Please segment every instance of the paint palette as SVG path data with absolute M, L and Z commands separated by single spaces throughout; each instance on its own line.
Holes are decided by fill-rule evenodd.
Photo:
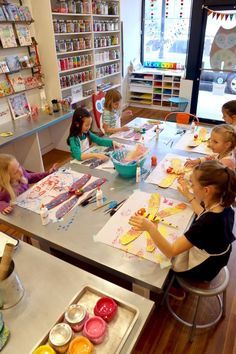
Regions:
M 107 324 L 108 333 L 107 334 L 104 341 L 98 345 L 94 344 L 94 347 L 96 354 L 102 354 L 106 353 L 113 354 L 118 354 L 121 350 L 130 333 L 136 322 L 139 316 L 139 311 L 136 307 L 110 295 L 90 286 L 86 286 L 74 297 L 68 306 L 75 304 L 79 304 L 85 306 L 90 317 L 94 316 L 94 309 L 96 305 L 101 298 L 113 298 L 117 306 L 117 311 L 114 318 Z M 48 332 L 37 344 L 32 350 L 29 354 L 33 354 L 36 349 L 40 346 L 48 344 L 48 339 L 51 328 L 49 328 Z M 64 313 L 62 313 L 60 317 L 54 324 L 52 327 L 58 323 L 63 322 L 64 318 Z M 82 331 L 74 334 L 74 338 L 80 337 L 82 335 Z M 66 353 L 68 354 L 68 350 Z

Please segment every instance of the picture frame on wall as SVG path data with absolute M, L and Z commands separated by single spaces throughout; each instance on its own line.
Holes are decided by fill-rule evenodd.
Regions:
M 8 98 L 8 103 L 14 120 L 24 117 L 26 117 L 30 116 L 31 112 L 30 105 L 28 101 L 26 93 L 22 93 L 15 95 Z

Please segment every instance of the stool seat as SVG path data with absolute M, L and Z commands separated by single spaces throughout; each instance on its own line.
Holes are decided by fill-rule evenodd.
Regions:
M 191 328 L 189 339 L 192 343 L 193 339 L 193 333 L 196 328 L 207 328 L 212 326 L 216 324 L 219 320 L 225 316 L 226 306 L 226 292 L 229 281 L 229 272 L 227 267 L 225 265 L 214 279 L 208 282 L 194 281 L 190 279 L 184 278 L 175 274 L 172 278 L 164 296 L 164 300 L 166 300 L 167 306 L 169 310 L 176 320 L 187 326 Z M 176 313 L 170 304 L 168 292 L 175 279 L 184 290 L 193 295 L 197 297 L 196 306 L 193 310 L 193 319 L 191 323 L 185 320 Z M 215 319 L 208 322 L 204 324 L 197 324 L 196 321 L 200 303 L 201 298 L 206 297 L 211 297 L 214 296 L 217 298 L 219 306 L 219 310 L 216 314 Z M 222 299 L 221 298 L 220 294 L 223 294 Z
M 192 293 L 202 296 L 214 296 L 221 293 L 225 290 L 228 285 L 229 281 L 229 272 L 227 267 L 225 267 L 221 269 L 221 270 L 213 280 L 204 282 L 191 280 L 192 279 L 183 278 L 176 276 L 176 278 L 180 286 L 185 290 Z
M 182 112 L 184 112 L 189 102 L 189 100 L 185 98 L 181 97 L 172 97 L 168 99 L 169 102 L 173 104 L 178 105 L 178 110 Z

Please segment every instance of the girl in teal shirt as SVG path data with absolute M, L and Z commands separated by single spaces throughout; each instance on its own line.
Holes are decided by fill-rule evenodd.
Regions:
M 111 139 L 106 138 L 102 138 L 96 135 L 90 131 L 92 120 L 91 114 L 84 108 L 79 108 L 74 111 L 71 125 L 70 130 L 69 136 L 67 140 L 67 144 L 71 147 L 70 148 L 73 158 L 80 160 L 85 160 L 95 158 L 103 160 L 107 160 L 109 158 L 105 154 L 97 153 L 90 153 L 86 152 L 89 148 L 92 143 L 102 146 L 112 147 L 113 143 Z

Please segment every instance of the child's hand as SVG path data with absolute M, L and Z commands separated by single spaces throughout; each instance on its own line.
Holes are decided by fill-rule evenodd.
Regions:
M 13 207 L 11 206 L 10 206 L 6 207 L 6 208 L 2 210 L 2 214 L 6 215 L 11 213 L 13 211 Z
M 188 199 L 190 199 L 194 196 L 189 192 L 189 185 L 186 180 L 182 177 L 181 176 L 178 180 L 179 185 L 178 188 L 179 192 Z
M 133 112 L 131 110 L 127 110 L 122 113 L 122 117 L 128 117 L 126 118 L 131 117 L 133 116 Z
M 120 131 L 125 131 L 123 132 L 128 131 L 131 129 L 127 126 L 123 126 L 124 127 L 120 128 Z
M 49 173 L 52 173 L 58 170 L 59 166 L 59 163 L 54 163 L 56 164 L 52 164 L 54 165 L 49 169 Z
M 95 158 L 99 159 L 103 161 L 105 161 L 109 159 L 109 157 L 104 154 L 102 154 L 96 153 L 95 156 Z
M 123 147 L 123 145 L 114 141 L 113 142 L 113 148 L 115 149 L 119 149 Z
M 147 219 L 142 216 L 134 215 L 136 216 L 132 216 L 129 220 L 129 223 L 135 230 L 140 231 L 148 231 L 152 228 L 153 224 L 150 220 Z
M 199 160 L 198 159 L 190 160 L 192 159 L 187 159 L 187 160 L 184 165 L 185 167 L 189 167 L 192 168 L 198 165 L 199 164 Z

